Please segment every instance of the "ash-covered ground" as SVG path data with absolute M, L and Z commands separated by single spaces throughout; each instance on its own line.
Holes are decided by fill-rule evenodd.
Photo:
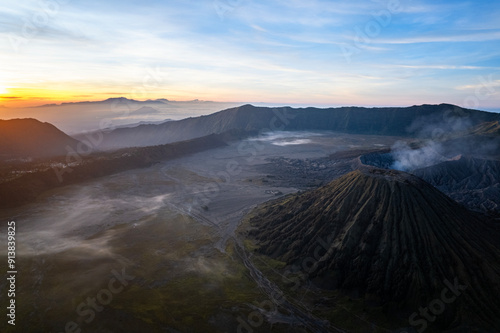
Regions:
M 389 148 L 400 138 L 392 137 L 347 135 L 327 132 L 315 133 L 288 132 L 269 134 L 155 165 L 149 168 L 133 170 L 47 192 L 32 204 L 0 211 L 1 220 L 16 220 L 16 235 L 19 272 L 17 283 L 17 331 L 64 331 L 67 325 L 75 325 L 83 331 L 100 332 L 191 331 L 195 332 L 236 331 L 255 309 L 256 304 L 275 299 L 271 296 L 280 292 L 279 287 L 270 284 L 249 260 L 234 235 L 244 215 L 257 205 L 280 196 L 320 185 L 352 170 L 356 158 L 362 152 Z M 316 327 L 317 320 L 293 305 L 280 302 L 273 311 L 263 309 L 267 319 L 254 331 L 267 332 L 272 327 L 275 332 L 301 331 L 291 326 Z M 109 284 L 116 272 L 126 272 L 131 279 L 124 288 L 106 299 Z M 6 238 L 2 229 L 0 246 L 5 247 Z M 97 297 L 97 311 L 88 301 Z M 2 332 L 13 331 L 2 322 Z M 4 291 L 6 279 L 2 279 L 0 287 Z

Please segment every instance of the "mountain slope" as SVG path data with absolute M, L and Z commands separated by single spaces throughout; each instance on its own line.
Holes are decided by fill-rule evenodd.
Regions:
M 170 160 L 191 154 L 211 149 L 225 146 L 229 142 L 243 138 L 245 134 L 233 131 L 175 143 L 157 146 L 134 148 L 127 148 L 112 152 L 98 152 L 85 156 L 81 156 L 82 160 L 71 165 L 67 165 L 66 157 L 54 158 L 48 163 L 42 160 L 40 164 L 36 165 L 28 172 L 16 172 L 16 177 L 11 177 L 4 179 L 0 179 L 0 208 L 6 208 L 13 207 L 28 203 L 36 199 L 39 195 L 48 190 L 59 187 L 74 184 L 124 171 L 138 168 L 149 167 L 162 161 Z M 10 176 L 13 173 L 7 170 L 6 174 Z M 13 171 L 17 171 L 14 165 Z
M 248 236 L 256 240 L 259 252 L 289 264 L 302 267 L 308 261 L 309 278 L 321 288 L 334 289 L 386 306 L 403 310 L 408 314 L 427 304 L 440 295 L 447 281 L 468 285 L 462 296 L 447 308 L 437 321 L 441 327 L 449 327 L 458 323 L 475 323 L 483 326 L 500 328 L 498 320 L 500 289 L 500 249 L 492 244 L 498 244 L 498 234 L 494 227 L 485 223 L 430 185 L 416 177 L 402 172 L 372 168 L 366 168 L 348 174 L 321 188 L 264 205 L 249 222 L 252 228 Z
M 445 162 L 432 166 L 412 171 L 412 173 L 433 185 L 456 201 L 471 209 L 484 212 L 495 212 L 500 214 L 500 161 L 480 159 L 462 156 L 460 159 Z
M 323 109 L 313 108 L 304 108 L 294 109 L 289 107 L 277 108 L 255 107 L 251 105 L 247 105 L 218 112 L 210 115 L 174 121 L 158 125 L 146 125 L 137 127 L 133 129 L 118 129 L 108 133 L 101 148 L 110 149 L 131 146 L 143 146 L 161 144 L 203 136 L 215 133 L 221 133 L 232 129 L 257 131 L 264 130 L 327 130 L 358 134 L 395 135 L 410 135 L 409 129 L 415 121 L 431 117 L 435 119 L 465 119 L 472 125 L 477 125 L 487 121 L 496 121 L 500 119 L 500 115 L 474 110 L 463 109 L 452 105 L 443 104 L 439 105 L 426 105 L 403 108 L 373 108 L 347 107 Z
M 67 154 L 66 146 L 75 148 L 79 142 L 64 133 L 49 123 L 43 123 L 34 119 L 15 119 L 11 120 L 0 120 L 0 159 L 27 158 L 31 157 L 36 158 L 42 157 L 61 156 Z
M 471 132 L 476 135 L 491 136 L 500 136 L 500 122 L 498 121 L 493 121 L 489 122 L 486 122 L 479 125 L 474 128 Z

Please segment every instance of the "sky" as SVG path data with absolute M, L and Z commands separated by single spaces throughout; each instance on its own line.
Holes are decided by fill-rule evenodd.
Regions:
M 369 106 L 403 106 L 425 104 L 448 103 L 485 110 L 500 110 L 500 1 L 345 0 L 337 1 L 315 0 L 199 0 L 127 1 L 25 0 L 16 2 L 0 0 L 0 106 L 19 107 L 73 101 L 93 101 L 122 96 L 140 100 L 163 98 L 174 100 L 200 99 L 213 101 L 336 106 L 350 105 Z

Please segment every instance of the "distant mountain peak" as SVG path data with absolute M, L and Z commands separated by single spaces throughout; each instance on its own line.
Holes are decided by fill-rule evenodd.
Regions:
M 112 97 L 114 98 L 109 98 L 103 101 L 103 102 L 112 101 L 125 101 L 125 100 L 134 102 L 138 102 L 138 101 L 133 99 L 129 99 L 125 97 Z
M 108 98 L 104 100 L 98 101 L 87 101 L 69 102 L 65 102 L 58 104 L 54 103 L 41 105 L 39 106 L 34 106 L 33 108 L 51 107 L 64 106 L 73 105 L 90 104 L 94 104 L 107 103 L 105 104 L 114 103 L 122 103 L 145 104 L 164 104 L 170 100 L 164 99 L 160 99 L 152 100 L 150 99 L 143 101 L 132 99 L 127 98 L 122 96 L 123 97 L 114 97 Z

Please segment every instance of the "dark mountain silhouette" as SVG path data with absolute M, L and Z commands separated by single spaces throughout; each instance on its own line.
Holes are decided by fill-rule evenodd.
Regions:
M 132 99 L 124 97 L 114 97 L 99 101 L 89 101 L 69 102 L 65 102 L 58 104 L 54 103 L 35 106 L 32 108 L 56 107 L 60 106 L 83 105 L 93 106 L 104 105 L 112 105 L 115 107 L 125 106 L 128 107 L 138 107 L 146 105 L 156 105 L 162 107 L 170 104 L 171 103 L 194 103 L 192 102 L 201 103 L 218 103 L 220 102 L 206 101 L 196 99 L 188 101 L 180 101 L 170 100 L 163 98 L 157 99 L 151 100 L 153 99 L 144 100 L 144 101 Z
M 43 123 L 34 119 L 14 119 L 10 120 L 0 120 L 0 160 L 26 158 L 38 158 L 43 157 L 58 156 L 67 154 L 67 147 L 75 148 L 79 142 L 64 133 L 51 124 L 47 123 Z
M 317 286 L 328 289 L 337 289 L 352 296 L 363 298 L 371 304 L 383 305 L 386 310 L 408 315 L 441 296 L 448 282 L 467 286 L 463 294 L 445 308 L 434 324 L 442 329 L 461 324 L 471 324 L 490 329 L 499 329 L 500 298 L 500 255 L 498 231 L 494 225 L 488 224 L 421 179 L 403 172 L 364 167 L 340 178 L 321 188 L 265 204 L 250 219 L 249 237 L 257 241 L 258 252 L 300 268 L 307 261 L 309 279 Z
M 432 166 L 413 171 L 412 173 L 425 180 L 436 187 L 456 201 L 471 209 L 483 212 L 489 212 L 500 214 L 500 161 L 479 159 L 463 156 L 459 159 L 445 162 Z
M 106 131 L 119 128 L 129 128 L 136 127 L 142 125 L 161 124 L 168 121 L 172 121 L 172 119 L 163 119 L 165 120 L 157 121 L 142 121 L 134 123 L 127 124 L 115 126 L 111 128 L 106 128 L 105 131 Z M 72 136 L 76 139 L 79 140 L 85 140 L 86 138 L 85 133 L 83 134 L 79 134 Z
M 210 115 L 180 120 L 158 125 L 146 125 L 137 127 L 133 129 L 118 129 L 109 133 L 106 137 L 102 149 L 120 148 L 130 146 L 144 146 L 161 144 L 194 138 L 235 129 L 257 131 L 266 130 L 328 130 L 356 134 L 396 135 L 405 136 L 412 135 L 411 126 L 417 120 L 421 120 L 431 116 L 435 119 L 465 118 L 472 127 L 485 122 L 499 121 L 500 114 L 466 109 L 447 104 L 439 105 L 426 105 L 403 108 L 374 108 L 348 107 L 321 109 L 315 108 L 297 108 L 285 107 L 277 108 L 257 107 L 246 105 L 221 111 Z
M 126 106 L 135 106 L 155 104 L 162 105 L 168 103 L 168 100 L 162 99 L 141 101 L 127 98 L 123 97 L 117 97 L 115 98 L 109 98 L 105 100 L 101 101 L 93 101 L 71 102 L 67 102 L 59 104 L 48 104 L 37 106 L 34 108 L 51 107 L 57 106 L 80 105 L 106 105 L 106 104 L 110 105 L 121 106 L 119 105 Z
M 72 157 L 72 165 L 68 164 L 68 157 L 56 158 L 44 161 L 34 165 L 29 172 L 24 172 L 15 177 L 0 179 L 0 208 L 17 206 L 31 202 L 39 195 L 48 190 L 59 187 L 78 183 L 132 169 L 148 167 L 162 161 L 169 160 L 195 153 L 227 145 L 227 142 L 243 139 L 248 134 L 235 131 L 232 131 L 220 134 L 215 134 L 200 138 L 164 145 L 135 148 L 126 148 L 112 152 L 98 152 L 85 156 L 80 156 L 81 160 L 76 163 Z

